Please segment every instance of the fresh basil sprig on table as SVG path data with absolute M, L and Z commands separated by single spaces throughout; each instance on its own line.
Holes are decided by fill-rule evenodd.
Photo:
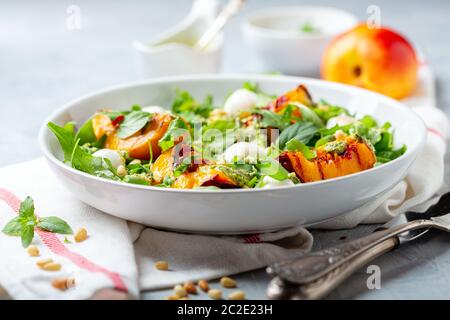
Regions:
M 32 198 L 28 196 L 25 200 L 21 203 L 18 216 L 8 222 L 3 229 L 2 232 L 11 236 L 20 236 L 24 248 L 28 247 L 34 237 L 34 231 L 35 227 L 54 233 L 65 234 L 72 234 L 73 232 L 67 222 L 55 216 L 43 217 L 40 218 L 36 217 L 34 203 Z

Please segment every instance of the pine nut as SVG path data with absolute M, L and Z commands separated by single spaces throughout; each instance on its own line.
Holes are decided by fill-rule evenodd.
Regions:
M 170 296 L 169 296 L 165 299 L 170 300 L 179 300 L 179 297 L 176 295 L 172 295 Z
M 184 283 L 184 289 L 185 289 L 187 293 L 192 294 L 196 294 L 197 292 L 197 290 L 193 282 L 188 282 Z
M 123 165 L 119 165 L 117 168 L 117 175 L 120 177 L 122 177 L 126 175 L 127 174 L 127 170 L 126 169 Z
M 49 258 L 45 258 L 47 259 L 43 259 L 36 262 L 38 263 L 36 263 L 38 267 L 42 268 L 45 265 L 53 262 L 53 259 Z
M 75 279 L 71 278 L 57 278 L 52 281 L 52 285 L 53 287 L 62 291 L 64 291 L 74 286 L 75 284 Z
M 187 292 L 186 291 L 183 287 L 184 286 L 178 285 L 177 284 L 174 288 L 174 291 L 175 295 L 179 297 L 180 298 L 185 297 L 187 296 Z
M 130 165 L 137 164 L 141 164 L 141 160 L 139 159 L 135 159 L 131 161 L 130 164 Z
M 246 295 L 244 291 L 235 291 L 231 293 L 230 293 L 228 297 L 229 300 L 244 300 L 246 299 Z
M 222 277 L 220 280 L 220 284 L 225 288 L 232 288 L 236 287 L 236 281 L 229 277 Z
M 87 239 L 87 230 L 84 228 L 80 228 L 76 233 L 74 237 L 74 240 L 77 242 L 81 242 Z
M 39 250 L 36 246 L 32 245 L 27 248 L 27 251 L 29 255 L 30 256 L 34 257 L 39 256 Z
M 198 283 L 198 285 L 202 291 L 207 292 L 209 291 L 209 285 L 207 281 L 205 280 L 199 280 Z
M 40 268 L 46 271 L 59 271 L 61 268 L 61 264 L 52 262 L 51 263 L 47 263 Z
M 169 265 L 167 261 L 157 261 L 154 265 L 156 269 L 163 271 L 165 271 L 169 269 Z
M 219 289 L 210 289 L 208 292 L 208 296 L 213 299 L 216 300 L 220 300 L 222 297 L 222 291 Z
M 183 298 L 179 298 L 178 300 L 191 300 L 187 297 L 181 297 Z

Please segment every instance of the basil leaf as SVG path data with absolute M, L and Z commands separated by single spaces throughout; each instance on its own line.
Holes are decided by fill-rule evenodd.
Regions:
M 287 142 L 292 139 L 295 139 L 307 145 L 318 132 L 317 127 L 313 123 L 307 122 L 298 122 L 293 124 L 281 132 L 280 137 L 279 135 L 278 141 L 280 149 L 284 149 Z
M 22 228 L 21 238 L 22 246 L 25 248 L 27 248 L 32 241 L 34 236 L 34 225 L 23 225 Z
M 329 135 L 325 136 L 316 141 L 315 146 L 316 148 L 321 146 L 327 143 L 335 140 L 336 139 L 334 135 Z
M 316 153 L 304 144 L 296 139 L 295 138 L 290 140 L 286 143 L 286 149 L 289 151 L 299 151 L 304 155 L 306 159 L 310 160 L 316 157 Z
M 35 218 L 34 213 L 35 209 L 34 206 L 34 202 L 32 198 L 28 196 L 27 196 L 25 200 L 21 202 L 19 212 L 19 216 L 23 218 Z
M 122 139 L 124 139 L 134 134 L 143 128 L 150 120 L 149 113 L 144 112 L 140 111 L 133 111 L 126 115 L 123 121 L 117 131 L 117 136 Z
M 8 222 L 2 230 L 2 232 L 8 235 L 13 236 L 21 236 L 22 230 L 22 225 L 20 221 L 20 217 L 18 216 Z
M 68 224 L 68 223 L 63 220 L 59 218 L 54 216 L 49 216 L 51 217 L 46 217 L 40 218 L 37 224 L 37 227 L 50 232 L 62 234 L 72 234 L 73 232 L 71 228 Z

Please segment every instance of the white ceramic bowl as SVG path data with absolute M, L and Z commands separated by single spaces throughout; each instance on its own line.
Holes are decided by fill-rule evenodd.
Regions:
M 278 76 L 236 75 L 200 75 L 168 78 L 128 84 L 104 90 L 70 102 L 49 117 L 42 126 L 39 138 L 40 146 L 50 166 L 64 186 L 82 201 L 109 214 L 155 227 L 193 232 L 216 233 L 244 233 L 274 230 L 298 224 L 309 225 L 332 218 L 356 208 L 373 199 L 399 182 L 404 176 L 423 145 L 426 131 L 423 122 L 416 114 L 400 103 L 379 94 L 354 87 L 314 79 Z M 184 190 L 142 186 L 111 181 L 78 171 L 64 164 L 60 147 L 56 139 L 45 125 L 49 120 L 61 125 L 70 120 L 82 123 L 99 108 L 123 109 L 135 104 L 170 106 L 176 88 L 181 88 L 200 98 L 212 93 L 217 104 L 222 102 L 229 92 L 241 87 L 244 81 L 258 82 L 262 90 L 270 93 L 281 94 L 301 83 L 306 85 L 316 100 L 322 98 L 332 103 L 348 107 L 351 111 L 372 115 L 381 122 L 390 121 L 395 129 L 394 133 L 396 145 L 406 144 L 408 149 L 404 155 L 393 161 L 378 167 L 352 175 L 324 181 L 270 189 Z
M 247 42 L 257 58 L 262 61 L 268 71 L 279 71 L 286 74 L 295 75 L 318 75 L 322 55 L 327 45 L 335 36 L 357 24 L 357 18 L 350 13 L 336 8 L 315 6 L 293 6 L 291 7 L 279 7 L 263 9 L 254 13 L 247 17 L 243 24 L 243 31 Z M 320 33 L 306 33 L 299 30 L 306 22 L 317 29 Z

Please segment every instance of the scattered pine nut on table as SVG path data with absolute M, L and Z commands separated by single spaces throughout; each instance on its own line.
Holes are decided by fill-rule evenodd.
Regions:
M 169 269 L 169 265 L 167 261 L 157 261 L 154 265 L 156 269 L 163 271 L 165 271 Z

